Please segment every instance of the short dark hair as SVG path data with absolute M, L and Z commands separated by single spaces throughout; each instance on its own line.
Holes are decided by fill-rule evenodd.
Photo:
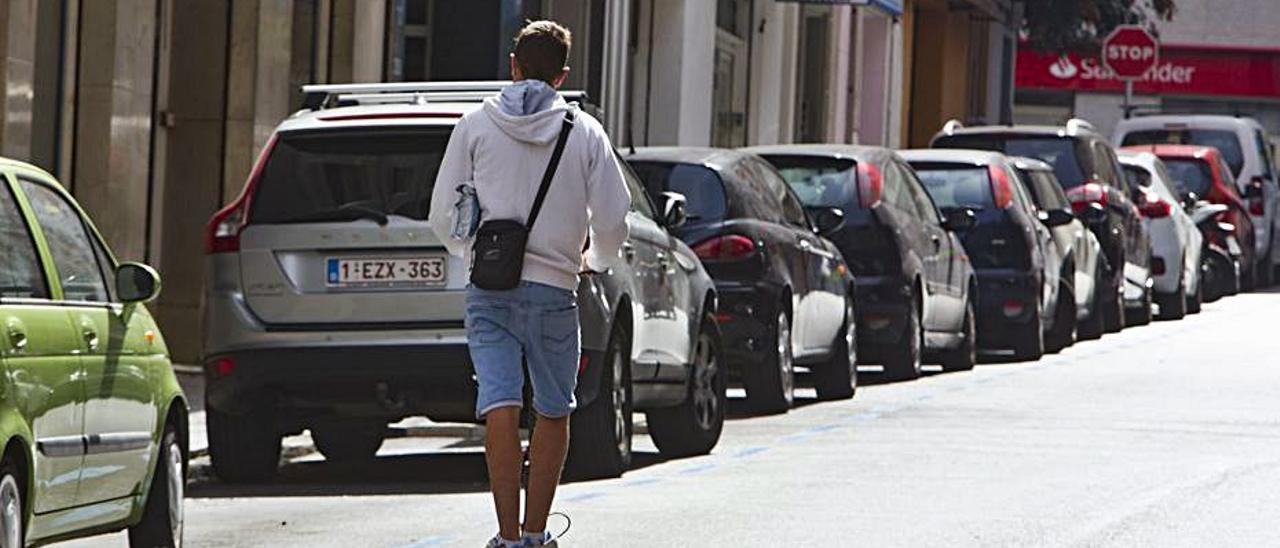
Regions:
M 525 78 L 541 80 L 550 84 L 559 76 L 567 64 L 568 54 L 571 44 L 571 33 L 567 28 L 555 22 L 547 20 L 527 22 L 518 34 L 515 40 L 514 54 L 516 62 Z

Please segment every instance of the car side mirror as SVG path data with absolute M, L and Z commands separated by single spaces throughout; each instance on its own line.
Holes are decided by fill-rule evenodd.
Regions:
M 964 231 L 973 228 L 976 224 L 976 213 L 971 208 L 950 207 L 946 207 L 941 210 L 943 220 L 942 225 L 945 230 L 952 231 Z
M 1187 208 L 1191 208 L 1192 207 L 1199 202 L 1200 198 L 1195 192 L 1187 192 L 1182 194 L 1181 199 L 1183 206 Z
M 128 303 L 143 303 L 151 301 L 159 295 L 161 284 L 158 273 L 150 266 L 139 263 L 128 262 L 120 265 L 116 270 L 115 281 L 116 292 L 121 301 Z
M 1057 227 L 1071 223 L 1075 218 L 1073 213 L 1064 209 L 1053 209 L 1055 210 L 1042 211 L 1038 212 L 1038 217 L 1043 224 L 1049 227 Z
M 1263 197 L 1263 181 L 1261 177 L 1255 177 L 1245 186 L 1243 193 L 1243 198 L 1248 199 L 1255 199 Z
M 839 208 L 829 207 L 818 209 L 814 214 L 814 222 L 817 233 L 824 236 L 828 236 L 840 230 L 845 224 L 845 219 L 844 212 Z
M 1105 222 L 1108 216 L 1106 206 L 1096 202 L 1090 202 L 1080 214 L 1080 218 L 1087 223 L 1095 224 Z
M 682 194 L 674 192 L 662 192 L 664 198 L 662 222 L 664 226 L 670 229 L 678 228 L 686 223 L 687 219 L 687 198 Z

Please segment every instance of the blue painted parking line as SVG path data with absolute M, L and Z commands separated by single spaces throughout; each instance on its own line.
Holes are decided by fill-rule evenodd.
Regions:
M 425 548 L 439 546 L 443 546 L 456 543 L 454 538 L 442 536 L 432 536 L 414 542 L 414 543 L 409 544 L 398 547 L 399 548 Z
M 604 497 L 608 494 L 601 492 L 589 492 L 571 496 L 566 498 L 566 502 L 580 502 Z
M 754 455 L 767 451 L 770 448 L 762 446 L 754 446 L 741 449 L 739 450 L 732 455 L 733 458 L 742 458 Z

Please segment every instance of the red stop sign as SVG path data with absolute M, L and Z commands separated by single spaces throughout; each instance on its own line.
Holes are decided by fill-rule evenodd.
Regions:
M 1157 64 L 1159 55 L 1159 44 L 1153 35 L 1144 27 L 1136 25 L 1126 25 L 1118 27 L 1107 36 L 1102 45 L 1102 59 L 1105 66 L 1111 70 L 1121 79 L 1140 79 Z

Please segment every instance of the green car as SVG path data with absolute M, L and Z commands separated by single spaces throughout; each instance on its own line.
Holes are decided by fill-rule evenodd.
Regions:
M 117 263 L 86 215 L 52 176 L 33 166 L 0 158 L 0 328 L 0 438 L 5 443 L 0 463 L 0 548 L 10 548 L 128 529 L 131 546 L 181 546 L 187 452 L 187 403 L 171 367 L 167 348 L 155 322 L 143 304 L 159 294 L 159 276 L 149 267 L 135 263 Z

